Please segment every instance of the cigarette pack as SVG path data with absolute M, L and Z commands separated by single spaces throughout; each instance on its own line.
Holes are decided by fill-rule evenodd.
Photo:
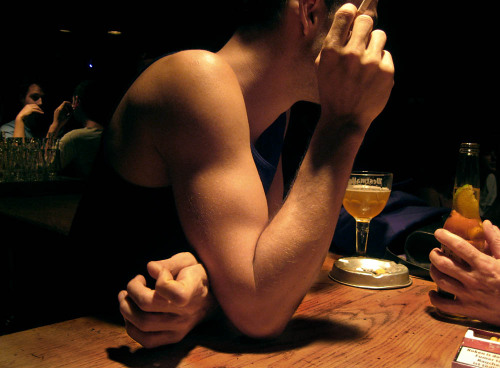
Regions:
M 466 333 L 459 348 L 455 358 L 452 364 L 452 368 L 500 368 L 500 334 L 493 332 L 473 328 L 469 328 Z

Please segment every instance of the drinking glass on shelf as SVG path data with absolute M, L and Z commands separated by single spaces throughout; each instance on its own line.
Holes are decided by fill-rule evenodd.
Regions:
M 390 195 L 392 187 L 393 173 L 362 171 L 356 171 L 351 174 L 343 201 L 343 205 L 347 212 L 356 219 L 356 252 L 358 256 L 366 256 L 369 227 L 371 219 L 378 215 L 384 208 Z
M 50 137 L 45 140 L 44 155 L 44 163 L 46 172 L 46 176 L 48 180 L 55 180 L 57 176 L 59 169 L 59 155 L 60 153 L 59 148 L 59 144 L 60 140 L 55 137 Z

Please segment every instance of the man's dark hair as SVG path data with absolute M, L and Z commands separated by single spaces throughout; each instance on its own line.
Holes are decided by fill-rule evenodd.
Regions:
M 244 32 L 272 29 L 278 25 L 282 17 L 285 6 L 288 0 L 240 0 L 239 4 L 240 8 L 238 11 L 240 15 L 239 29 Z M 347 1 L 343 0 L 324 0 L 326 7 L 331 10 L 334 10 Z
M 110 100 L 109 91 L 106 84 L 104 82 L 96 80 L 84 80 L 76 86 L 73 95 L 79 97 L 80 103 L 79 107 L 89 119 L 97 122 L 102 125 L 107 125 L 111 115 L 112 107 L 110 104 Z

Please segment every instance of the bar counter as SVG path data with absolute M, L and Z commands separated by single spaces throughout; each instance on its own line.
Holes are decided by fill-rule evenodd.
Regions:
M 0 367 L 235 367 L 405 367 L 450 367 L 467 329 L 467 325 L 440 320 L 428 300 L 428 291 L 436 287 L 432 282 L 414 277 L 412 285 L 406 288 L 387 290 L 375 290 L 356 288 L 343 285 L 329 279 L 328 274 L 335 258 L 334 254 L 329 254 L 317 281 L 307 294 L 284 333 L 276 339 L 261 341 L 240 336 L 227 326 L 216 321 L 206 322 L 194 330 L 180 343 L 154 349 L 144 349 L 127 335 L 123 327 L 94 317 L 84 317 L 11 334 L 0 337 Z M 471 327 L 495 330 L 492 326 L 470 323 Z

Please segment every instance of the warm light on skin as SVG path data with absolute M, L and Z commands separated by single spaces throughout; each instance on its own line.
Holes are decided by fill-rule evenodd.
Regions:
M 379 1 L 377 0 L 372 0 L 369 6 L 363 13 L 375 19 L 377 18 L 377 6 Z M 353 3 L 353 4 L 359 8 L 362 2 L 362 0 L 356 0 L 351 2 Z

